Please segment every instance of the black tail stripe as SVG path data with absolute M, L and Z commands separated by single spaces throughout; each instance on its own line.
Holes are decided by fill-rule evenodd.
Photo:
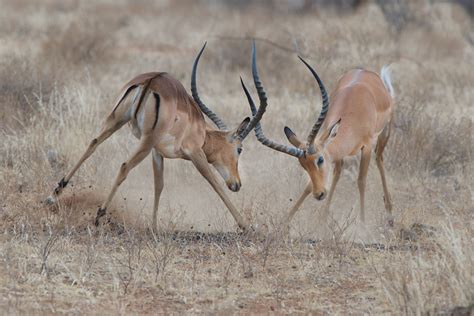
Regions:
M 129 87 L 123 95 L 122 97 L 117 103 L 112 112 L 113 113 L 114 113 L 123 100 L 127 97 L 131 90 L 137 87 L 136 85 L 133 85 Z
M 153 129 L 154 129 L 157 123 L 159 115 L 160 103 L 160 98 L 159 94 L 155 93 L 154 92 L 154 96 L 156 101 L 156 109 L 155 120 L 153 126 L 152 130 Z

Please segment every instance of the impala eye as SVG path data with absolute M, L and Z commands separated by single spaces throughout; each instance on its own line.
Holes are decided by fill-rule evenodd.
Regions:
M 324 160 L 323 156 L 321 156 L 318 158 L 317 165 L 320 166 L 324 161 Z
M 238 150 L 237 151 L 239 155 L 241 154 L 243 149 L 240 147 L 236 149 Z

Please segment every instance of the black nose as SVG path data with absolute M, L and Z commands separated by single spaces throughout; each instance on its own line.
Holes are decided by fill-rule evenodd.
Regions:
M 317 200 L 323 200 L 325 197 L 325 192 L 320 192 L 319 194 L 315 196 Z
M 231 191 L 236 192 L 238 192 L 240 189 L 241 185 L 237 183 L 232 183 L 229 187 Z

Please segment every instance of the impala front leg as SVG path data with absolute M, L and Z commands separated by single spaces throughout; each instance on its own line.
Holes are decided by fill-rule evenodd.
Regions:
M 324 214 L 326 221 L 327 219 L 329 214 L 330 204 L 336 187 L 339 180 L 343 165 L 343 160 L 341 160 L 335 162 L 334 170 L 333 174 L 333 178 L 326 203 L 324 207 Z
M 311 192 L 312 187 L 312 183 L 313 182 L 309 181 L 301 195 L 295 204 L 290 211 L 286 219 L 287 226 L 288 225 L 289 225 L 293 217 L 303 203 L 304 201 Z
M 360 214 L 362 222 L 365 222 L 365 193 L 366 181 L 371 155 L 371 150 L 368 146 L 364 146 L 361 151 L 361 157 L 359 173 L 358 180 L 358 185 L 360 196 Z
M 309 181 L 301 195 L 293 207 L 292 207 L 283 224 L 284 234 L 288 234 L 290 229 L 290 223 L 295 214 L 303 203 L 304 201 L 311 192 L 312 185 L 311 181 Z
M 189 157 L 195 166 L 201 174 L 210 184 L 216 192 L 220 197 L 229 210 L 231 214 L 234 218 L 238 225 L 242 230 L 246 230 L 248 227 L 247 225 L 236 208 L 232 203 L 223 189 L 216 179 L 210 168 L 208 163 L 204 152 L 200 149 L 192 154 L 191 153 Z
M 376 161 L 379 171 L 382 183 L 384 194 L 384 201 L 386 212 L 387 221 L 389 226 L 393 228 L 394 222 L 394 218 L 392 212 L 392 203 L 390 194 L 388 188 L 386 179 L 385 174 L 383 159 L 383 153 L 386 145 L 390 136 L 391 124 L 390 122 L 379 136 L 375 152 L 376 154 Z

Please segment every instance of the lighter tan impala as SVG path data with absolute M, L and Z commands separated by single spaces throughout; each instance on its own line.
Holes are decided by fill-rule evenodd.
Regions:
M 273 149 L 296 157 L 303 168 L 309 175 L 310 180 L 298 200 L 288 214 L 287 223 L 289 223 L 296 212 L 310 193 L 318 200 L 322 200 L 328 195 L 324 210 L 325 217 L 327 217 L 331 200 L 342 170 L 344 157 L 353 156 L 361 152 L 361 158 L 358 179 L 358 185 L 360 196 L 360 214 L 362 221 L 365 221 L 364 199 L 367 173 L 372 149 L 375 148 L 376 161 L 380 174 L 384 192 L 384 200 L 388 224 L 393 227 L 392 204 L 391 199 L 387 186 L 383 162 L 383 152 L 390 135 L 393 114 L 394 94 L 389 72 L 387 67 L 383 67 L 380 74 L 361 69 L 350 70 L 339 79 L 335 89 L 331 95 L 330 102 L 324 85 L 315 71 L 306 61 L 299 57 L 308 68 L 318 83 L 323 101 L 322 109 L 307 138 L 306 142 L 301 141 L 289 127 L 284 128 L 285 135 L 293 146 L 282 145 L 270 140 L 264 136 L 260 122 L 256 125 L 255 132 L 258 139 L 261 143 Z M 260 101 L 260 107 L 266 107 L 267 99 L 264 89 L 260 81 L 256 64 L 256 58 L 254 53 L 252 60 L 252 70 L 254 82 Z M 241 82 L 253 113 L 257 113 L 254 102 L 243 82 Z M 327 195 L 327 189 L 328 175 L 333 167 L 333 181 Z
M 125 85 L 115 106 L 106 119 L 98 136 L 92 140 L 84 154 L 73 168 L 58 184 L 52 195 L 46 200 L 50 203 L 54 203 L 57 197 L 67 185 L 71 178 L 81 165 L 97 148 L 103 142 L 126 123 L 130 122 L 133 135 L 139 139 L 138 147 L 129 159 L 122 164 L 112 189 L 106 200 L 98 210 L 95 225 L 99 225 L 99 219 L 106 214 L 106 210 L 119 186 L 126 178 L 128 173 L 142 161 L 152 151 L 153 163 L 155 194 L 153 210 L 153 228 L 157 229 L 157 214 L 160 197 L 163 187 L 164 158 L 176 158 L 190 160 L 221 198 L 241 229 L 246 229 L 247 225 L 213 174 L 209 164 L 213 166 L 225 181 L 229 189 L 234 192 L 240 191 L 241 183 L 238 170 L 238 162 L 242 149 L 242 142 L 261 118 L 265 110 L 265 106 L 261 107 L 252 120 L 247 116 L 235 130 L 228 130 L 226 124 L 200 100 L 196 84 L 196 74 L 198 63 L 206 45 L 205 43 L 193 63 L 191 84 L 192 98 L 187 93 L 181 83 L 165 72 L 146 73 L 139 75 Z M 206 122 L 203 114 L 209 117 L 218 128 L 216 129 Z

